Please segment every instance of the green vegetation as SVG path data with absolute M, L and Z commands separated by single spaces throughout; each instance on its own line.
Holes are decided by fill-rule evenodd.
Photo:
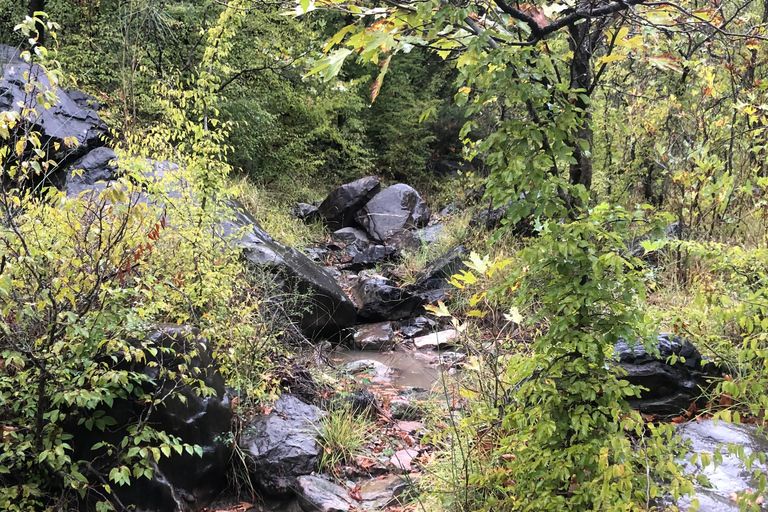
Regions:
M 0 11 L 0 41 L 26 50 L 25 57 L 45 71 L 45 77 L 27 76 L 27 90 L 42 108 L 55 108 L 55 86 L 80 88 L 102 102 L 100 113 L 112 130 L 105 143 L 119 150 L 124 175 L 114 186 L 89 198 L 67 199 L 46 182 L 51 168 L 33 111 L 0 110 L 0 508 L 11 510 L 65 509 L 79 502 L 107 510 L 120 501 L 112 489 L 152 475 L 153 463 L 173 453 L 201 451 L 150 425 L 149 414 L 171 396 L 160 389 L 190 386 L 203 396 L 212 392 L 193 368 L 197 349 L 153 345 L 147 334 L 165 322 L 197 328 L 232 385 L 242 391 L 249 405 L 274 396 L 280 381 L 272 362 L 286 349 L 292 304 L 269 275 L 245 268 L 231 244 L 215 234 L 226 197 L 238 197 L 277 240 L 300 248 L 327 236 L 324 225 L 301 223 L 287 214 L 292 202 L 317 202 L 333 186 L 368 174 L 418 185 L 434 207 L 457 201 L 442 241 L 405 256 L 393 275 L 411 284 L 426 263 L 459 242 L 489 257 L 472 256 L 468 270 L 454 277 L 452 301 L 431 308 L 460 328 L 469 358 L 458 395 L 472 406 L 448 409 L 448 426 L 431 438 L 443 451 L 432 464 L 425 501 L 445 510 L 650 510 L 659 496 L 691 493 L 692 484 L 681 470 L 673 424 L 646 421 L 627 404 L 638 392 L 609 367 L 617 339 L 641 339 L 652 353 L 655 332 L 670 330 L 686 337 L 733 374 L 715 383 L 706 413 L 727 421 L 764 421 L 768 400 L 768 222 L 766 26 L 768 8 L 764 2 L 661 3 L 636 0 L 514 5 L 499 0 L 463 2 L 297 2 L 133 0 L 36 0 Z M 366 443 L 372 426 L 343 406 L 328 412 L 318 433 L 322 470 L 353 461 Z M 77 451 L 66 431 L 73 424 L 109 433 L 119 426 L 110 412 L 115 402 L 135 398 L 147 412 L 120 429 L 118 439 Z M 499 228 L 491 233 L 468 226 L 471 216 L 492 206 L 508 209 Z M 179 164 L 175 180 L 153 183 L 144 173 L 154 160 Z M 436 162 L 447 159 L 475 170 L 456 179 L 437 174 Z M 159 368 L 157 392 L 150 392 L 146 366 Z M 532 237 L 513 234 L 523 219 L 535 228 Z M 158 354 L 172 360 L 172 369 L 158 364 Z M 24 18 L 30 7 L 48 11 Z M 664 232 L 677 221 L 680 233 Z M 755 496 L 767 491 L 764 477 Z M 469 198 L 482 185 L 480 201 Z

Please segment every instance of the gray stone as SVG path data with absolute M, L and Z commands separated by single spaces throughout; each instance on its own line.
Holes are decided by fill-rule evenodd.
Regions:
M 627 380 L 634 385 L 646 388 L 639 399 L 629 400 L 630 406 L 646 414 L 658 414 L 663 417 L 675 416 L 688 409 L 691 403 L 696 402 L 702 396 L 702 390 L 708 386 L 708 378 L 720 376 L 718 369 L 711 363 L 704 363 L 701 355 L 690 342 L 661 333 L 657 338 L 656 348 L 659 354 L 649 354 L 641 343 L 637 342 L 632 349 L 623 340 L 616 344 L 614 348 L 617 365 L 621 369 L 620 378 Z M 678 359 L 673 364 L 670 360 L 671 356 Z
M 403 184 L 396 184 L 378 193 L 357 212 L 355 218 L 375 240 L 382 242 L 398 230 L 416 228 L 426 225 L 429 220 L 429 209 L 418 193 L 410 186 Z
M 416 284 L 412 285 L 408 289 L 418 293 L 425 292 L 432 290 L 440 290 L 449 286 L 448 281 L 452 275 L 467 268 L 462 261 L 467 257 L 465 248 L 460 245 L 451 249 L 441 256 L 427 265 L 417 276 Z
M 358 271 L 375 267 L 378 264 L 382 262 L 387 261 L 397 253 L 396 249 L 390 246 L 376 245 L 372 245 L 360 251 L 355 254 L 351 263 L 347 268 L 354 271 Z
M 337 188 L 331 192 L 319 207 L 319 213 L 333 230 L 354 225 L 356 212 L 380 191 L 380 181 L 374 177 L 365 177 Z
M 435 321 L 425 316 L 420 316 L 408 319 L 401 322 L 401 333 L 406 337 L 411 338 L 431 333 L 436 324 Z
M 331 236 L 332 240 L 349 245 L 353 245 L 359 249 L 365 249 L 370 244 L 370 240 L 365 232 L 359 229 L 352 227 L 345 227 L 347 228 L 342 228 L 334 232 Z
M 313 222 L 320 219 L 319 209 L 315 206 L 307 203 L 298 202 L 291 210 L 292 215 L 297 218 L 306 222 Z
M 346 512 L 352 509 L 352 500 L 349 496 L 347 489 L 328 480 L 319 476 L 313 475 L 299 477 L 296 482 L 296 492 L 302 509 L 306 512 Z
M 388 320 L 397 320 L 409 317 L 422 305 L 421 299 L 405 290 L 395 286 L 393 282 L 382 278 L 369 278 L 362 280 L 352 289 L 352 293 L 359 308 L 358 313 L 360 317 L 375 321 Z
M 281 245 L 272 238 L 244 208 L 239 202 L 231 199 L 227 203 L 231 211 L 230 220 L 221 220 L 224 235 L 236 235 L 237 244 L 243 248 L 245 258 L 253 264 L 270 268 L 286 278 L 288 289 L 306 298 L 306 308 L 302 308 L 298 320 L 304 332 L 312 336 L 326 335 L 333 336 L 341 330 L 353 326 L 356 319 L 355 306 L 333 278 L 320 266 L 312 262 L 303 254 L 294 248 Z
M 374 324 L 367 324 L 356 327 L 353 337 L 355 347 L 364 350 L 388 350 L 392 348 L 394 344 L 394 333 L 391 322 L 383 322 Z
M 76 196 L 83 192 L 95 189 L 100 191 L 106 188 L 106 182 L 117 179 L 119 175 L 117 163 L 117 156 L 113 150 L 105 147 L 101 147 L 93 150 L 72 164 L 67 173 L 65 184 L 66 192 L 68 196 Z
M 371 375 L 371 380 L 378 382 L 388 382 L 392 380 L 394 371 L 382 362 L 366 359 L 347 363 L 345 367 L 348 372 L 354 374 L 359 374 L 365 372 Z
M 29 79 L 39 82 L 44 91 L 54 90 L 52 85 L 42 69 L 21 60 L 16 49 L 6 45 L 0 45 L 0 110 L 21 112 L 21 105 L 33 112 L 25 117 L 24 121 L 40 134 L 42 146 L 46 159 L 55 160 L 62 169 L 79 157 L 102 144 L 101 136 L 107 133 L 107 126 L 92 108 L 83 108 L 62 89 L 56 89 L 57 102 L 51 107 L 47 109 L 36 104 L 36 94 L 27 94 L 25 90 L 25 73 L 29 73 Z M 78 144 L 64 144 L 64 139 L 75 139 Z
M 448 329 L 418 337 L 413 340 L 415 347 L 421 349 L 435 349 L 447 347 L 455 345 L 459 338 L 459 333 L 454 329 Z
M 426 245 L 431 244 L 438 242 L 445 232 L 445 226 L 441 224 L 436 224 L 431 226 L 425 227 L 417 230 L 416 234 L 418 238 L 422 243 Z
M 361 508 L 365 510 L 378 511 L 392 506 L 403 505 L 407 502 L 412 486 L 406 479 L 395 475 L 392 475 L 370 480 L 360 483 L 360 494 L 363 500 Z
M 259 416 L 246 428 L 240 442 L 241 449 L 245 452 L 246 460 L 252 481 L 267 495 L 277 497 L 286 497 L 291 495 L 296 486 L 298 477 L 311 474 L 315 469 L 320 452 L 314 436 L 323 412 L 316 407 L 306 404 L 293 396 L 283 396 L 277 401 L 271 414 Z
M 408 252 L 414 253 L 420 248 L 421 243 L 413 231 L 405 229 L 400 229 L 387 234 L 385 242 L 388 246 L 394 247 L 399 253 Z

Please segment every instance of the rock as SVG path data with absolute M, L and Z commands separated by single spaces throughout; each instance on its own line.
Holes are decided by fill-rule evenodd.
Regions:
M 319 220 L 320 218 L 319 208 L 313 205 L 306 203 L 299 202 L 292 208 L 291 212 L 294 217 L 307 222 L 313 222 Z
M 492 231 L 503 225 L 503 221 L 507 216 L 507 212 L 517 203 L 510 201 L 504 206 L 483 210 L 470 220 L 469 227 L 476 229 L 483 229 Z M 534 227 L 534 220 L 530 215 L 521 219 L 511 227 L 511 233 L 517 236 L 524 237 L 529 237 L 536 234 Z
M 369 480 L 360 484 L 360 495 L 362 498 L 362 510 L 379 511 L 392 506 L 403 505 L 407 502 L 411 489 L 411 484 L 401 477 L 394 475 L 390 475 L 375 479 Z
M 640 258 L 648 264 L 656 267 L 659 263 L 659 257 L 664 254 L 664 250 L 647 252 L 642 246 L 643 242 L 651 240 L 659 240 L 660 238 L 670 240 L 678 240 L 682 238 L 685 232 L 684 225 L 679 222 L 675 222 L 666 227 L 661 237 L 654 233 L 636 238 L 627 244 L 628 250 L 628 254 L 632 257 Z
M 445 368 L 453 368 L 459 366 L 467 358 L 466 354 L 461 353 L 457 352 L 448 351 L 441 353 L 438 357 L 438 364 Z
M 244 431 L 240 444 L 245 456 L 251 479 L 256 486 L 269 496 L 280 497 L 290 496 L 296 487 L 298 477 L 311 474 L 314 470 L 320 453 L 314 434 L 323 413 L 317 407 L 307 404 L 292 396 L 283 396 L 275 403 L 273 413 L 254 418 Z
M 347 267 L 349 270 L 356 271 L 373 268 L 377 264 L 388 260 L 396 253 L 396 249 L 394 247 L 379 245 L 373 245 L 365 249 L 358 252 L 356 252 L 351 263 Z
M 375 395 L 370 391 L 366 389 L 360 389 L 352 396 L 345 400 L 350 404 L 352 412 L 357 415 L 370 415 L 378 410 L 378 404 Z
M 395 423 L 395 427 L 407 433 L 414 433 L 423 430 L 425 428 L 423 423 L 416 421 L 398 421 Z
M 411 338 L 431 333 L 436 324 L 434 320 L 424 316 L 419 316 L 417 317 L 408 319 L 401 322 L 401 333 L 406 337 Z
M 141 343 L 160 349 L 173 349 L 178 354 L 198 353 L 187 364 L 201 380 L 202 384 L 213 389 L 215 394 L 203 397 L 197 393 L 198 389 L 187 385 L 181 385 L 173 379 L 156 379 L 160 370 L 158 366 L 150 366 L 143 362 L 122 363 L 117 369 L 146 374 L 151 379 L 141 385 L 143 393 L 159 397 L 170 395 L 162 404 L 154 409 L 147 420 L 154 429 L 179 437 L 181 443 L 196 444 L 202 448 L 202 456 L 172 453 L 171 457 L 162 457 L 155 465 L 152 479 L 141 478 L 133 480 L 130 487 L 113 487 L 123 504 L 148 512 L 183 512 L 202 509 L 226 487 L 226 475 L 232 450 L 225 440 L 230 431 L 232 414 L 228 396 L 225 391 L 223 378 L 198 330 L 189 326 L 166 325 L 148 333 Z M 72 437 L 73 459 L 90 461 L 97 470 L 108 472 L 110 466 L 117 467 L 121 461 L 113 460 L 105 448 L 92 451 L 92 446 L 98 442 L 119 445 L 126 434 L 126 427 L 136 425 L 140 417 L 147 413 L 147 404 L 135 398 L 123 400 L 116 399 L 111 408 L 103 411 L 115 420 L 115 426 L 102 431 L 95 429 L 89 430 L 77 421 L 85 416 L 75 411 L 70 414 L 71 426 L 65 428 Z M 171 370 L 184 362 L 179 356 L 171 357 L 169 352 L 151 362 Z
M 385 364 L 375 360 L 364 359 L 347 363 L 345 367 L 348 372 L 354 374 L 358 374 L 364 372 L 368 372 L 371 376 L 373 381 L 382 382 L 387 382 L 391 380 L 393 374 L 393 370 Z
M 34 131 L 39 132 L 43 150 L 46 154 L 44 159 L 51 159 L 58 163 L 59 169 L 64 168 L 70 163 L 94 148 L 102 145 L 101 136 L 107 133 L 107 126 L 93 109 L 80 106 L 62 89 L 56 89 L 57 102 L 50 108 L 46 109 L 36 104 L 36 95 L 24 92 L 27 81 L 24 76 L 28 72 L 30 79 L 39 82 L 44 91 L 52 90 L 52 85 L 41 68 L 22 61 L 16 49 L 6 45 L 0 45 L 0 70 L 3 74 L 0 78 L 0 110 L 21 112 L 21 105 L 33 112 L 25 118 Z M 76 140 L 78 144 L 64 144 L 65 139 Z
M 419 452 L 414 449 L 404 449 L 398 451 L 391 457 L 390 462 L 397 469 L 403 472 L 408 472 L 412 471 L 411 462 L 418 456 Z
M 296 481 L 296 492 L 302 509 L 306 512 L 346 512 L 351 510 L 353 501 L 349 496 L 347 489 L 328 480 L 319 476 L 313 475 L 299 477 Z
M 349 245 L 353 245 L 359 249 L 365 249 L 370 244 L 370 240 L 365 232 L 359 229 L 352 227 L 347 227 L 335 231 L 331 236 L 332 240 Z
M 82 109 L 87 109 L 96 112 L 102 107 L 95 97 L 78 90 L 70 89 L 61 89 L 76 105 Z
M 397 320 L 409 317 L 421 306 L 422 300 L 405 290 L 395 286 L 393 282 L 383 278 L 368 278 L 360 281 L 351 291 L 359 307 L 358 316 L 374 321 L 391 320 Z
M 433 172 L 441 177 L 458 178 L 461 173 L 469 171 L 471 167 L 469 163 L 465 162 L 460 162 L 448 159 L 440 159 L 431 164 Z
M 691 475 L 704 475 L 712 485 L 707 488 L 694 480 L 695 496 L 699 501 L 699 512 L 736 512 L 740 510 L 738 504 L 729 497 L 731 493 L 748 490 L 756 491 L 759 486 L 758 480 L 735 455 L 730 454 L 724 444 L 731 443 L 743 447 L 747 457 L 754 452 L 768 452 L 768 442 L 764 433 L 759 433 L 756 425 L 732 424 L 720 421 L 716 424 L 711 420 L 684 423 L 677 426 L 677 434 L 687 441 L 691 441 L 690 452 L 685 456 L 684 471 Z M 719 450 L 722 455 L 722 461 L 716 465 L 712 464 L 702 467 L 700 460 L 695 464 L 690 463 L 691 454 L 707 453 L 711 455 Z M 755 460 L 751 470 L 768 471 L 768 466 Z M 682 510 L 687 510 L 690 504 L 690 499 L 682 499 L 676 504 Z M 759 510 L 767 509 L 765 505 Z
M 119 173 L 117 163 L 117 156 L 113 150 L 105 147 L 101 147 L 93 150 L 72 164 L 68 170 L 65 185 L 65 189 L 68 196 L 76 196 L 83 192 L 95 189 L 100 191 L 106 189 L 106 182 L 117 179 Z
M 391 417 L 396 420 L 414 421 L 419 420 L 424 417 L 425 413 L 422 407 L 405 398 L 398 398 L 390 400 L 389 404 Z
M 412 231 L 405 229 L 400 229 L 393 232 L 386 238 L 385 243 L 390 246 L 394 247 L 399 253 L 408 252 L 414 253 L 420 248 L 421 243 L 414 233 Z
M 380 181 L 374 177 L 365 177 L 337 188 L 331 192 L 319 207 L 319 213 L 333 230 L 353 225 L 356 212 L 380 191 Z
M 421 243 L 426 245 L 431 244 L 438 242 L 445 232 L 445 226 L 441 224 L 436 224 L 431 226 L 430 226 L 419 229 L 416 233 L 417 238 L 419 239 Z
M 624 340 L 616 344 L 614 348 L 619 367 L 625 371 L 627 375 L 619 375 L 634 385 L 645 387 L 649 391 L 643 391 L 640 398 L 628 401 L 633 408 L 649 414 L 658 414 L 663 417 L 675 416 L 688 409 L 691 403 L 698 400 L 707 384 L 707 378 L 718 376 L 718 371 L 711 362 L 702 367 L 702 357 L 692 344 L 679 338 L 671 338 L 669 334 L 660 334 L 657 339 L 659 356 L 649 354 L 640 342 L 636 343 L 633 351 Z M 683 358 L 672 364 L 666 361 L 672 356 Z
M 332 336 L 355 324 L 356 316 L 355 306 L 336 282 L 323 268 L 313 263 L 304 255 L 294 248 L 284 246 L 275 241 L 244 208 L 238 201 L 230 199 L 227 203 L 231 211 L 231 219 L 220 221 L 225 235 L 237 233 L 236 243 L 243 248 L 245 258 L 253 264 L 268 267 L 285 278 L 287 290 L 305 297 L 306 308 L 299 308 L 298 320 L 303 331 L 310 336 Z
M 429 220 L 429 210 L 426 204 L 412 187 L 404 184 L 396 184 L 378 193 L 356 213 L 355 218 L 376 241 L 384 242 L 398 230 L 416 228 L 427 224 Z
M 394 331 L 390 322 L 384 322 L 380 323 L 362 325 L 357 327 L 353 336 L 354 343 L 355 347 L 364 350 L 388 350 L 392 348 L 394 344 Z
M 460 245 L 451 249 L 441 256 L 426 266 L 423 271 L 417 275 L 416 284 L 409 288 L 418 291 L 425 291 L 441 289 L 449 285 L 447 282 L 453 274 L 455 274 L 467 268 L 462 261 L 467 257 L 465 247 Z
M 416 348 L 421 349 L 436 349 L 452 346 L 459 340 L 459 333 L 454 329 L 449 329 L 415 338 L 413 341 Z

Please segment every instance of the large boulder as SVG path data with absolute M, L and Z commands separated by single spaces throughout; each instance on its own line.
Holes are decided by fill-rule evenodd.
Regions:
M 723 421 L 704 420 L 685 423 L 677 426 L 677 433 L 684 441 L 689 442 L 690 452 L 685 456 L 684 471 L 694 479 L 695 497 L 699 502 L 698 512 L 736 512 L 741 510 L 738 503 L 732 499 L 731 494 L 746 491 L 756 491 L 759 487 L 759 480 L 754 471 L 768 472 L 768 465 L 755 460 L 750 471 L 741 460 L 728 449 L 729 444 L 743 450 L 746 457 L 754 453 L 768 453 L 768 442 L 765 433 L 759 433 L 757 425 L 739 424 L 730 424 Z M 700 455 L 705 452 L 711 456 L 718 451 L 722 456 L 722 461 L 716 464 L 702 465 Z M 688 510 L 690 499 L 684 498 L 675 503 L 681 510 Z M 699 454 L 697 463 L 691 463 L 690 459 L 693 454 Z M 710 485 L 702 485 L 701 478 L 706 477 Z M 767 510 L 765 503 L 759 510 Z
M 71 165 L 64 182 L 64 188 L 68 196 L 76 196 L 83 192 L 91 190 L 103 190 L 108 182 L 117 178 L 119 174 L 117 163 L 117 156 L 114 151 L 106 147 L 99 147 L 86 154 Z
M 675 416 L 688 409 L 692 403 L 700 399 L 703 390 L 708 384 L 708 379 L 718 376 L 718 369 L 711 363 L 702 364 L 703 360 L 701 354 L 689 341 L 674 337 L 667 333 L 659 335 L 657 339 L 658 355 L 648 353 L 639 341 L 631 348 L 624 340 L 617 343 L 614 348 L 617 364 L 623 371 L 620 377 L 627 380 L 632 384 L 646 388 L 639 399 L 630 400 L 630 405 L 641 412 L 666 417 Z
M 351 291 L 359 307 L 358 316 L 373 321 L 398 320 L 410 317 L 422 304 L 422 300 L 418 297 L 401 288 L 397 287 L 392 281 L 376 277 L 360 280 Z
M 146 347 L 153 347 L 159 351 L 156 359 L 151 365 L 144 362 L 122 362 L 118 369 L 148 375 L 148 379 L 140 384 L 142 393 L 135 393 L 129 396 L 138 397 L 142 395 L 167 398 L 151 410 L 149 418 L 143 418 L 147 413 L 147 403 L 143 400 L 129 398 L 115 401 L 112 406 L 104 412 L 115 420 L 115 427 L 101 431 L 97 429 L 89 430 L 79 423 L 80 413 L 71 413 L 74 458 L 94 461 L 91 466 L 100 471 L 109 471 L 109 464 L 119 464 L 104 447 L 95 451 L 91 448 L 97 443 L 119 444 L 127 433 L 126 428 L 143 420 L 154 429 L 178 437 L 180 442 L 202 447 L 202 456 L 172 451 L 170 457 L 162 457 L 153 465 L 154 473 L 152 479 L 140 478 L 132 479 L 130 486 L 112 487 L 123 504 L 147 512 L 184 512 L 200 510 L 209 503 L 226 487 L 231 447 L 225 440 L 230 431 L 232 414 L 228 396 L 225 392 L 224 381 L 206 343 L 197 329 L 187 326 L 167 325 L 150 332 L 140 343 Z M 161 367 L 174 371 L 182 363 L 187 364 L 206 387 L 213 390 L 214 394 L 200 394 L 197 389 L 167 377 L 159 378 Z M 181 359 L 181 354 L 192 354 L 196 355 L 186 362 Z M 171 357 L 167 349 L 173 349 L 176 355 Z
M 429 209 L 416 190 L 406 184 L 395 184 L 377 194 L 358 211 L 355 218 L 367 231 L 373 238 L 381 242 L 385 242 L 394 234 L 400 230 L 416 228 L 424 226 L 428 223 L 430 214 Z
M 365 177 L 337 188 L 331 192 L 319 207 L 319 213 L 326 221 L 331 228 L 335 230 L 353 225 L 356 212 L 380 191 L 380 181 L 374 177 Z
M 45 158 L 54 160 L 61 166 L 65 165 L 94 148 L 101 145 L 101 138 L 107 131 L 107 126 L 93 109 L 84 103 L 81 93 L 76 95 L 77 101 L 73 100 L 65 89 L 55 88 L 57 100 L 50 109 L 37 104 L 35 95 L 26 93 L 25 86 L 30 80 L 39 81 L 44 91 L 55 90 L 41 66 L 29 64 L 20 59 L 18 51 L 14 48 L 6 45 L 0 45 L 0 110 L 21 112 L 21 104 L 32 113 L 24 117 L 34 130 L 40 133 L 43 150 L 46 154 Z M 25 73 L 29 73 L 29 81 L 25 77 Z
M 273 239 L 245 209 L 238 201 L 231 199 L 227 201 L 227 217 L 220 224 L 225 235 L 234 235 L 237 244 L 243 248 L 245 259 L 255 265 L 269 267 L 283 277 L 287 288 L 292 292 L 304 298 L 305 305 L 297 314 L 297 320 L 305 334 L 312 336 L 333 336 L 343 329 L 353 326 L 356 320 L 356 309 L 354 305 L 334 279 L 320 266 L 314 263 L 296 249 L 284 246 Z
M 297 487 L 297 478 L 313 473 L 317 464 L 320 450 L 314 438 L 323 413 L 317 407 L 307 404 L 292 396 L 283 396 L 274 404 L 274 409 L 270 414 L 256 417 L 245 430 L 239 445 L 246 455 L 246 461 L 252 481 L 265 494 L 275 497 L 289 497 Z

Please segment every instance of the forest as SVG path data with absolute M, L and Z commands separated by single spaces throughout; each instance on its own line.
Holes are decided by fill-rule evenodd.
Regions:
M 0 511 L 223 512 L 735 511 L 768 509 L 768 434 L 764 431 L 768 394 L 768 0 L 0 0 Z

